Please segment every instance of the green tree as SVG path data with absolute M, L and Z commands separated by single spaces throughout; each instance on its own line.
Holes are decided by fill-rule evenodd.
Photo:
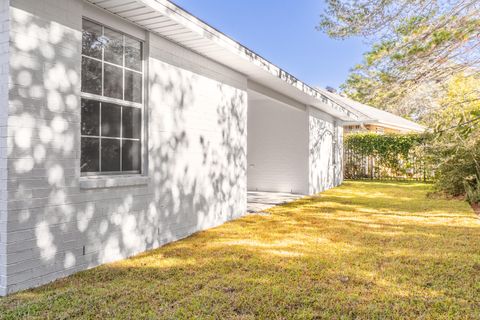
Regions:
M 353 99 L 414 119 L 426 119 L 438 106 L 438 101 L 432 100 L 431 96 L 441 96 L 445 91 L 445 87 L 452 76 L 461 73 L 468 75 L 474 75 L 480 72 L 480 0 L 431 1 L 417 0 L 327 0 L 327 9 L 322 15 L 318 29 L 337 39 L 341 39 L 353 36 L 361 36 L 371 43 L 371 50 L 365 53 L 363 63 L 354 67 L 350 75 L 342 87 L 343 91 Z
M 480 0 L 327 0 L 327 8 L 321 17 L 318 29 L 337 39 L 359 36 L 371 44 L 371 49 L 365 54 L 363 63 L 354 67 L 342 88 L 347 95 L 354 99 L 400 115 L 422 121 L 430 127 L 431 138 L 427 155 L 436 168 L 438 188 L 454 195 L 466 194 L 470 202 L 480 202 L 480 29 Z
M 429 156 L 431 160 L 437 167 L 437 185 L 439 189 L 454 195 L 466 194 L 469 202 L 480 202 L 480 78 L 459 75 L 449 80 L 447 92 L 441 102 L 442 107 L 441 111 L 435 114 L 433 122 L 434 132 L 431 140 Z

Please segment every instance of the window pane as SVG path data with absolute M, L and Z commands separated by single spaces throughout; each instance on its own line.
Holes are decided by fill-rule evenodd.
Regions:
M 122 136 L 125 138 L 141 139 L 141 110 L 138 108 L 123 107 L 122 126 Z
M 82 69 L 81 73 L 82 77 L 82 92 L 90 93 L 95 94 L 101 95 L 102 84 L 101 80 L 102 74 L 102 63 L 98 61 L 91 59 L 83 57 L 82 60 Z
M 82 40 L 82 54 L 93 57 L 98 59 L 102 59 L 102 44 L 103 46 L 102 37 L 102 28 L 101 26 L 87 20 L 82 20 L 83 27 Z
M 141 171 L 141 145 L 139 141 L 134 141 L 124 140 L 122 148 L 122 171 Z
M 138 71 L 142 71 L 142 44 L 140 41 L 127 37 L 125 37 L 125 66 L 128 68 L 133 69 Z
M 135 102 L 141 103 L 142 101 L 142 75 L 138 73 L 126 70 L 125 71 L 125 100 Z
M 101 136 L 114 137 L 120 137 L 121 110 L 121 107 L 113 104 L 107 103 L 102 103 L 102 123 L 101 128 L 102 132 Z
M 89 100 L 82 99 L 81 104 L 82 102 L 81 115 L 81 135 L 90 135 L 99 136 L 99 114 L 100 110 L 99 105 L 101 104 L 97 101 Z
M 120 140 L 114 139 L 102 139 L 101 154 L 102 165 L 101 166 L 101 171 L 104 172 L 120 171 Z
M 99 138 L 81 138 L 81 172 L 99 172 Z
M 104 60 L 108 62 L 115 63 L 115 64 L 123 66 L 123 35 L 107 28 L 104 28 L 104 36 L 106 44 L 105 45 L 104 56 Z
M 112 65 L 104 64 L 104 96 L 110 97 L 112 98 L 123 99 L 123 81 L 122 68 L 113 66 Z

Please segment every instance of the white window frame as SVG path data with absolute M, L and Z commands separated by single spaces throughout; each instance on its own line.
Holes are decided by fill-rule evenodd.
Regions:
M 81 59 L 90 59 L 102 63 L 102 68 L 101 95 L 83 92 L 81 91 L 80 95 L 81 99 L 97 101 L 101 103 L 109 103 L 118 105 L 124 107 L 133 107 L 141 109 L 141 126 L 140 139 L 122 138 L 122 117 L 120 125 L 120 137 L 103 137 L 101 134 L 101 113 L 102 109 L 100 103 L 99 116 L 99 123 L 100 129 L 99 136 L 85 135 L 80 134 L 80 139 L 85 138 L 99 138 L 99 168 L 101 171 L 101 144 L 102 138 L 123 141 L 121 140 L 140 141 L 140 170 L 136 171 L 116 171 L 80 172 L 81 177 L 136 175 L 143 175 L 145 170 L 145 129 L 145 112 L 146 90 L 146 41 L 110 26 L 92 19 L 87 16 L 82 16 L 82 26 L 84 20 L 98 25 L 102 27 L 102 37 L 105 33 L 105 27 L 123 35 L 123 45 L 122 66 L 109 62 L 104 60 L 104 47 L 102 47 L 102 58 L 100 59 L 81 54 Z M 104 65 L 106 64 L 122 68 L 122 74 L 123 88 L 122 97 L 125 98 L 125 70 L 141 74 L 142 78 L 141 103 L 114 98 L 104 96 Z M 125 40 L 127 36 L 140 42 L 142 46 L 141 67 L 141 71 L 125 67 Z M 122 143 L 120 143 L 120 170 L 122 167 Z M 81 152 L 81 143 L 80 145 L 80 154 Z

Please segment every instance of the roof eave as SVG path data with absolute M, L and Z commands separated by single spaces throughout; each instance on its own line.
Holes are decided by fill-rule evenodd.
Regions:
M 344 122 L 344 125 L 380 125 L 380 126 L 388 128 L 406 132 L 414 132 L 421 133 L 426 131 L 426 128 L 421 128 L 423 129 L 404 126 L 399 125 L 386 122 L 379 120 L 362 120 L 358 121 L 352 121 Z
M 338 118 L 349 120 L 358 120 L 357 114 L 328 97 L 262 57 L 194 16 L 171 2 L 166 0 L 85 0 L 130 22 L 142 28 L 174 42 L 186 48 L 224 65 L 244 75 L 250 80 L 268 87 L 302 103 L 311 105 Z M 168 29 L 164 28 L 154 21 L 169 19 L 175 26 L 169 25 Z M 135 15 L 131 14 L 135 9 Z

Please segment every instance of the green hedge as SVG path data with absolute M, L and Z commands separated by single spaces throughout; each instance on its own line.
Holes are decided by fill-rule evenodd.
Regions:
M 424 140 L 423 135 L 417 134 L 389 134 L 381 135 L 373 133 L 357 133 L 345 136 L 345 172 L 347 178 L 353 178 L 364 177 L 377 178 L 380 176 L 383 178 L 414 177 L 422 176 L 425 180 L 425 165 L 422 155 L 419 151 L 422 147 Z
M 373 133 L 357 133 L 348 135 L 345 138 L 345 142 L 350 148 L 354 149 L 362 155 L 366 156 L 373 155 L 387 158 L 393 155 L 399 155 L 407 157 L 412 148 L 423 142 L 423 136 L 419 134 L 389 134 L 381 135 Z

